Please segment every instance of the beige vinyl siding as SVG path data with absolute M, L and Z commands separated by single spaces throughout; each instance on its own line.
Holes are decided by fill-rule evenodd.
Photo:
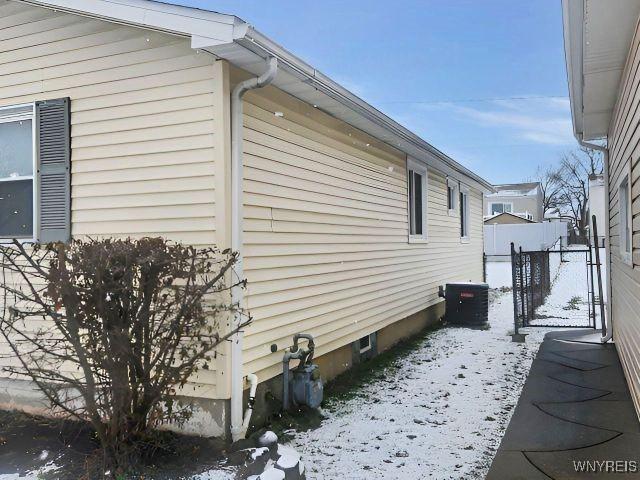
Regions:
M 188 39 L 120 25 L 3 0 L 0 4 L 0 106 L 64 97 L 71 97 L 72 173 L 72 236 L 125 236 L 161 236 L 199 246 L 225 243 L 224 204 L 215 200 L 224 197 L 226 137 L 228 131 L 225 104 L 228 94 L 226 66 L 209 55 L 192 50 Z M 184 392 L 209 397 L 227 396 L 226 383 L 218 387 L 220 368 L 202 373 Z
M 477 191 L 470 191 L 470 244 L 461 244 L 459 215 L 448 215 L 445 177 L 433 170 L 429 170 L 428 197 L 427 243 L 408 244 L 406 160 L 403 154 L 274 89 L 270 88 L 247 95 L 245 104 L 244 161 L 244 269 L 248 280 L 247 305 L 255 321 L 246 330 L 244 342 L 244 373 L 256 372 L 262 382 L 280 373 L 283 349 L 289 346 L 294 333 L 305 332 L 315 335 L 318 355 L 329 352 L 440 301 L 437 295 L 438 285 L 455 280 L 482 280 L 482 194 Z M 278 345 L 278 353 L 270 353 L 270 344 Z
M 612 295 L 611 304 L 614 338 L 636 406 L 637 411 L 640 412 L 640 318 L 638 314 L 640 310 L 640 151 L 640 36 L 636 30 L 618 95 L 617 102 L 610 128 L 609 137 L 610 161 L 608 182 L 610 195 L 609 207 L 611 251 L 611 279 Z M 620 201 L 618 193 L 618 184 L 630 169 L 631 173 L 632 253 L 632 266 L 624 262 L 620 254 Z

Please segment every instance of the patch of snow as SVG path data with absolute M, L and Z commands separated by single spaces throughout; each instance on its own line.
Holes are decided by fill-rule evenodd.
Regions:
M 285 480 L 285 472 L 276 468 L 270 467 L 258 476 L 258 480 Z
M 261 447 L 253 450 L 251 454 L 251 457 L 254 461 L 269 451 L 269 447 Z
M 261 435 L 258 440 L 259 444 L 264 446 L 269 445 L 275 444 L 278 440 L 278 439 L 277 435 L 273 432 L 271 431 L 267 431 Z
M 299 460 L 299 456 L 283 455 L 277 460 L 276 465 L 282 469 L 286 470 L 290 469 L 294 467 L 298 464 Z
M 189 480 L 234 480 L 236 477 L 234 471 L 217 469 L 215 470 L 211 470 L 194 476 Z
M 0 474 L 0 480 L 41 480 L 46 473 L 57 470 L 59 466 L 53 462 L 49 462 L 41 467 L 27 472 L 15 473 Z M 48 453 L 45 449 L 38 457 L 42 462 L 48 457 Z M 47 453 L 43 460 L 42 456 L 45 452 Z
M 525 343 L 513 343 L 508 335 L 513 332 L 513 300 L 510 292 L 499 293 L 489 309 L 490 327 L 486 330 L 448 327 L 429 334 L 419 347 L 378 374 L 377 378 L 359 390 L 354 398 L 336 401 L 325 409 L 326 418 L 316 430 L 295 433 L 291 443 L 301 454 L 307 466 L 306 475 L 309 480 L 382 478 L 389 479 L 426 478 L 449 479 L 479 479 L 484 478 L 509 421 L 532 361 L 548 328 L 520 329 L 528 335 Z M 565 295 L 556 292 L 573 288 L 565 283 L 575 283 L 578 267 L 571 261 L 562 265 L 547 304 L 549 308 L 562 308 L 552 302 L 564 303 Z M 500 264 L 489 270 L 488 281 L 492 287 L 510 285 L 511 269 L 509 262 L 494 262 Z
M 488 261 L 486 265 L 487 278 L 487 282 L 491 288 L 512 287 L 512 270 L 510 261 L 505 262 L 497 261 Z
M 552 254 L 550 260 L 552 273 L 557 272 L 551 291 L 544 304 L 536 310 L 536 319 L 532 321 L 532 325 L 577 326 L 590 327 L 591 323 L 588 299 L 590 290 L 586 253 L 569 251 L 563 254 L 564 262 L 559 264 L 560 254 Z M 596 325 L 600 325 L 599 308 L 596 308 Z M 597 289 L 597 280 L 594 276 L 594 289 Z M 554 263 L 558 263 L 555 267 Z
M 297 460 L 300 460 L 301 456 L 299 452 L 295 449 L 290 446 L 286 445 L 279 444 L 278 447 L 278 455 L 280 456 L 284 456 L 294 458 Z

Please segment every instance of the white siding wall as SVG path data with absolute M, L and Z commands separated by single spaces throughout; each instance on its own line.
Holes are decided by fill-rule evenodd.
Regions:
M 261 382 L 280 372 L 283 349 L 291 344 L 291 336 L 300 331 L 315 335 L 318 356 L 331 351 L 438 302 L 437 286 L 452 280 L 482 280 L 482 194 L 472 190 L 470 195 L 471 239 L 469 244 L 461 244 L 459 216 L 448 216 L 446 200 L 446 178 L 434 171 L 430 171 L 428 187 L 428 244 L 408 244 L 407 186 L 404 156 L 343 124 L 338 123 L 309 106 L 269 89 L 249 95 L 245 104 L 245 272 L 248 279 L 248 306 L 255 320 L 245 333 L 245 372 L 257 372 Z M 278 353 L 269 353 L 272 343 L 278 344 Z M 284 112 L 284 117 L 274 116 L 275 111 Z
M 123 26 L 18 3 L 2 1 L 0 5 L 0 106 L 64 97 L 71 97 L 72 123 L 72 236 L 161 236 L 198 245 L 210 245 L 216 242 L 221 229 L 216 223 L 216 185 L 224 181 L 216 175 L 225 168 L 222 159 L 223 140 L 219 138 L 226 130 L 221 117 L 225 74 L 222 65 L 210 56 L 194 52 L 186 39 Z M 185 392 L 209 396 L 227 395 L 215 389 L 219 372 L 214 369 L 199 375 L 198 382 Z
M 612 121 L 609 135 L 610 163 L 608 184 L 610 191 L 609 213 L 610 219 L 612 293 L 612 314 L 614 337 L 636 405 L 636 409 L 640 413 L 640 316 L 640 241 L 640 146 L 640 70 L 640 51 L 639 47 L 640 37 L 636 31 L 621 84 L 618 100 Z M 632 265 L 625 264 L 620 254 L 620 241 L 619 230 L 620 226 L 618 188 L 618 184 L 630 167 L 631 177 L 633 246 Z

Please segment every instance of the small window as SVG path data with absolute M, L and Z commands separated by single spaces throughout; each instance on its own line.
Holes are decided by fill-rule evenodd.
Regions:
M 0 109 L 0 239 L 32 239 L 34 235 L 34 121 L 33 105 L 25 107 L 15 107 Z
M 457 182 L 451 179 L 447 179 L 447 207 L 449 215 L 455 215 L 457 207 L 458 193 L 458 187 Z
M 462 239 L 468 239 L 469 235 L 469 221 L 468 219 L 469 215 L 468 192 L 461 189 L 459 197 L 460 211 L 460 235 Z
M 620 246 L 620 252 L 622 257 L 627 263 L 631 262 L 632 245 L 631 226 L 632 225 L 630 203 L 630 196 L 629 175 L 627 174 L 622 180 L 619 185 L 618 192 L 620 205 L 619 210 L 620 221 L 619 224 Z
M 359 350 L 361 354 L 371 350 L 372 346 L 371 338 L 371 334 L 361 338 L 358 343 L 359 343 Z
M 512 211 L 512 205 L 509 203 L 491 203 L 490 206 L 490 214 L 493 215 L 504 213 L 511 213 Z
M 427 236 L 426 234 L 427 224 L 427 171 L 425 167 L 413 161 L 408 161 L 408 180 L 409 202 L 409 234 L 410 240 L 425 240 Z

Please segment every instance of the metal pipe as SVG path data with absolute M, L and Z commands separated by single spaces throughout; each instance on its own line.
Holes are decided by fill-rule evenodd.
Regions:
M 300 365 L 309 364 L 313 358 L 315 347 L 314 337 L 310 334 L 298 333 L 293 336 L 293 344 L 285 354 L 283 357 L 283 409 L 287 411 L 290 405 L 289 384 L 289 364 L 292 359 L 296 359 L 300 360 Z M 306 339 L 308 342 L 307 349 L 299 348 L 299 339 Z
M 314 337 L 310 334 L 299 333 L 294 335 L 293 340 L 293 345 L 291 349 L 292 352 L 296 352 L 298 349 L 298 343 L 300 339 L 306 339 L 308 342 L 307 349 L 308 347 L 307 357 L 304 359 L 305 363 L 309 363 L 313 358 L 315 347 Z
M 243 230 L 243 165 L 242 158 L 243 148 L 242 144 L 243 134 L 243 97 L 246 92 L 269 85 L 276 77 L 278 65 L 276 58 L 269 58 L 267 70 L 261 76 L 240 82 L 234 89 L 231 95 L 231 248 L 238 256 L 234 269 L 238 280 L 244 279 L 242 250 L 243 244 L 242 236 Z M 238 331 L 232 338 L 231 347 L 231 435 L 234 442 L 244 438 L 243 427 L 244 421 L 243 417 L 242 332 Z M 244 297 L 244 290 L 240 284 L 231 288 L 231 302 L 233 306 L 237 307 L 232 319 L 232 328 L 237 329 L 242 323 L 242 316 L 241 309 Z
M 606 182 L 605 195 L 605 204 L 607 207 L 607 215 L 605 215 L 605 224 L 604 228 L 606 233 L 604 237 L 605 239 L 605 261 L 607 269 L 606 275 L 607 287 L 606 314 L 608 322 L 608 326 L 606 334 L 601 339 L 601 343 L 605 343 L 611 340 L 613 335 L 613 324 L 611 304 L 612 296 L 611 273 L 611 255 L 609 237 L 610 239 L 609 210 L 610 205 L 609 184 L 609 151 L 608 147 L 590 143 L 583 140 L 582 134 L 578 134 L 576 138 L 579 144 L 586 148 L 599 151 L 603 153 L 603 173 Z M 604 302 L 603 297 L 600 302 Z
M 592 216 L 593 234 L 594 240 L 596 243 L 595 249 L 596 265 L 596 269 L 598 277 L 598 289 L 600 300 L 600 309 L 601 319 L 603 338 L 606 338 L 608 334 L 608 330 L 606 325 L 603 298 L 603 293 L 601 273 L 601 268 L 599 250 L 599 245 L 597 245 L 598 232 L 597 227 L 597 222 L 596 217 L 595 215 Z M 594 324 L 595 322 L 595 302 L 594 304 Z M 593 276 L 593 270 L 592 273 Z
M 299 349 L 301 350 L 286 352 L 283 358 L 283 397 L 282 401 L 283 405 L 283 410 L 288 410 L 290 405 L 289 394 L 289 364 L 292 359 L 298 359 L 302 361 L 308 352 L 303 349 Z

